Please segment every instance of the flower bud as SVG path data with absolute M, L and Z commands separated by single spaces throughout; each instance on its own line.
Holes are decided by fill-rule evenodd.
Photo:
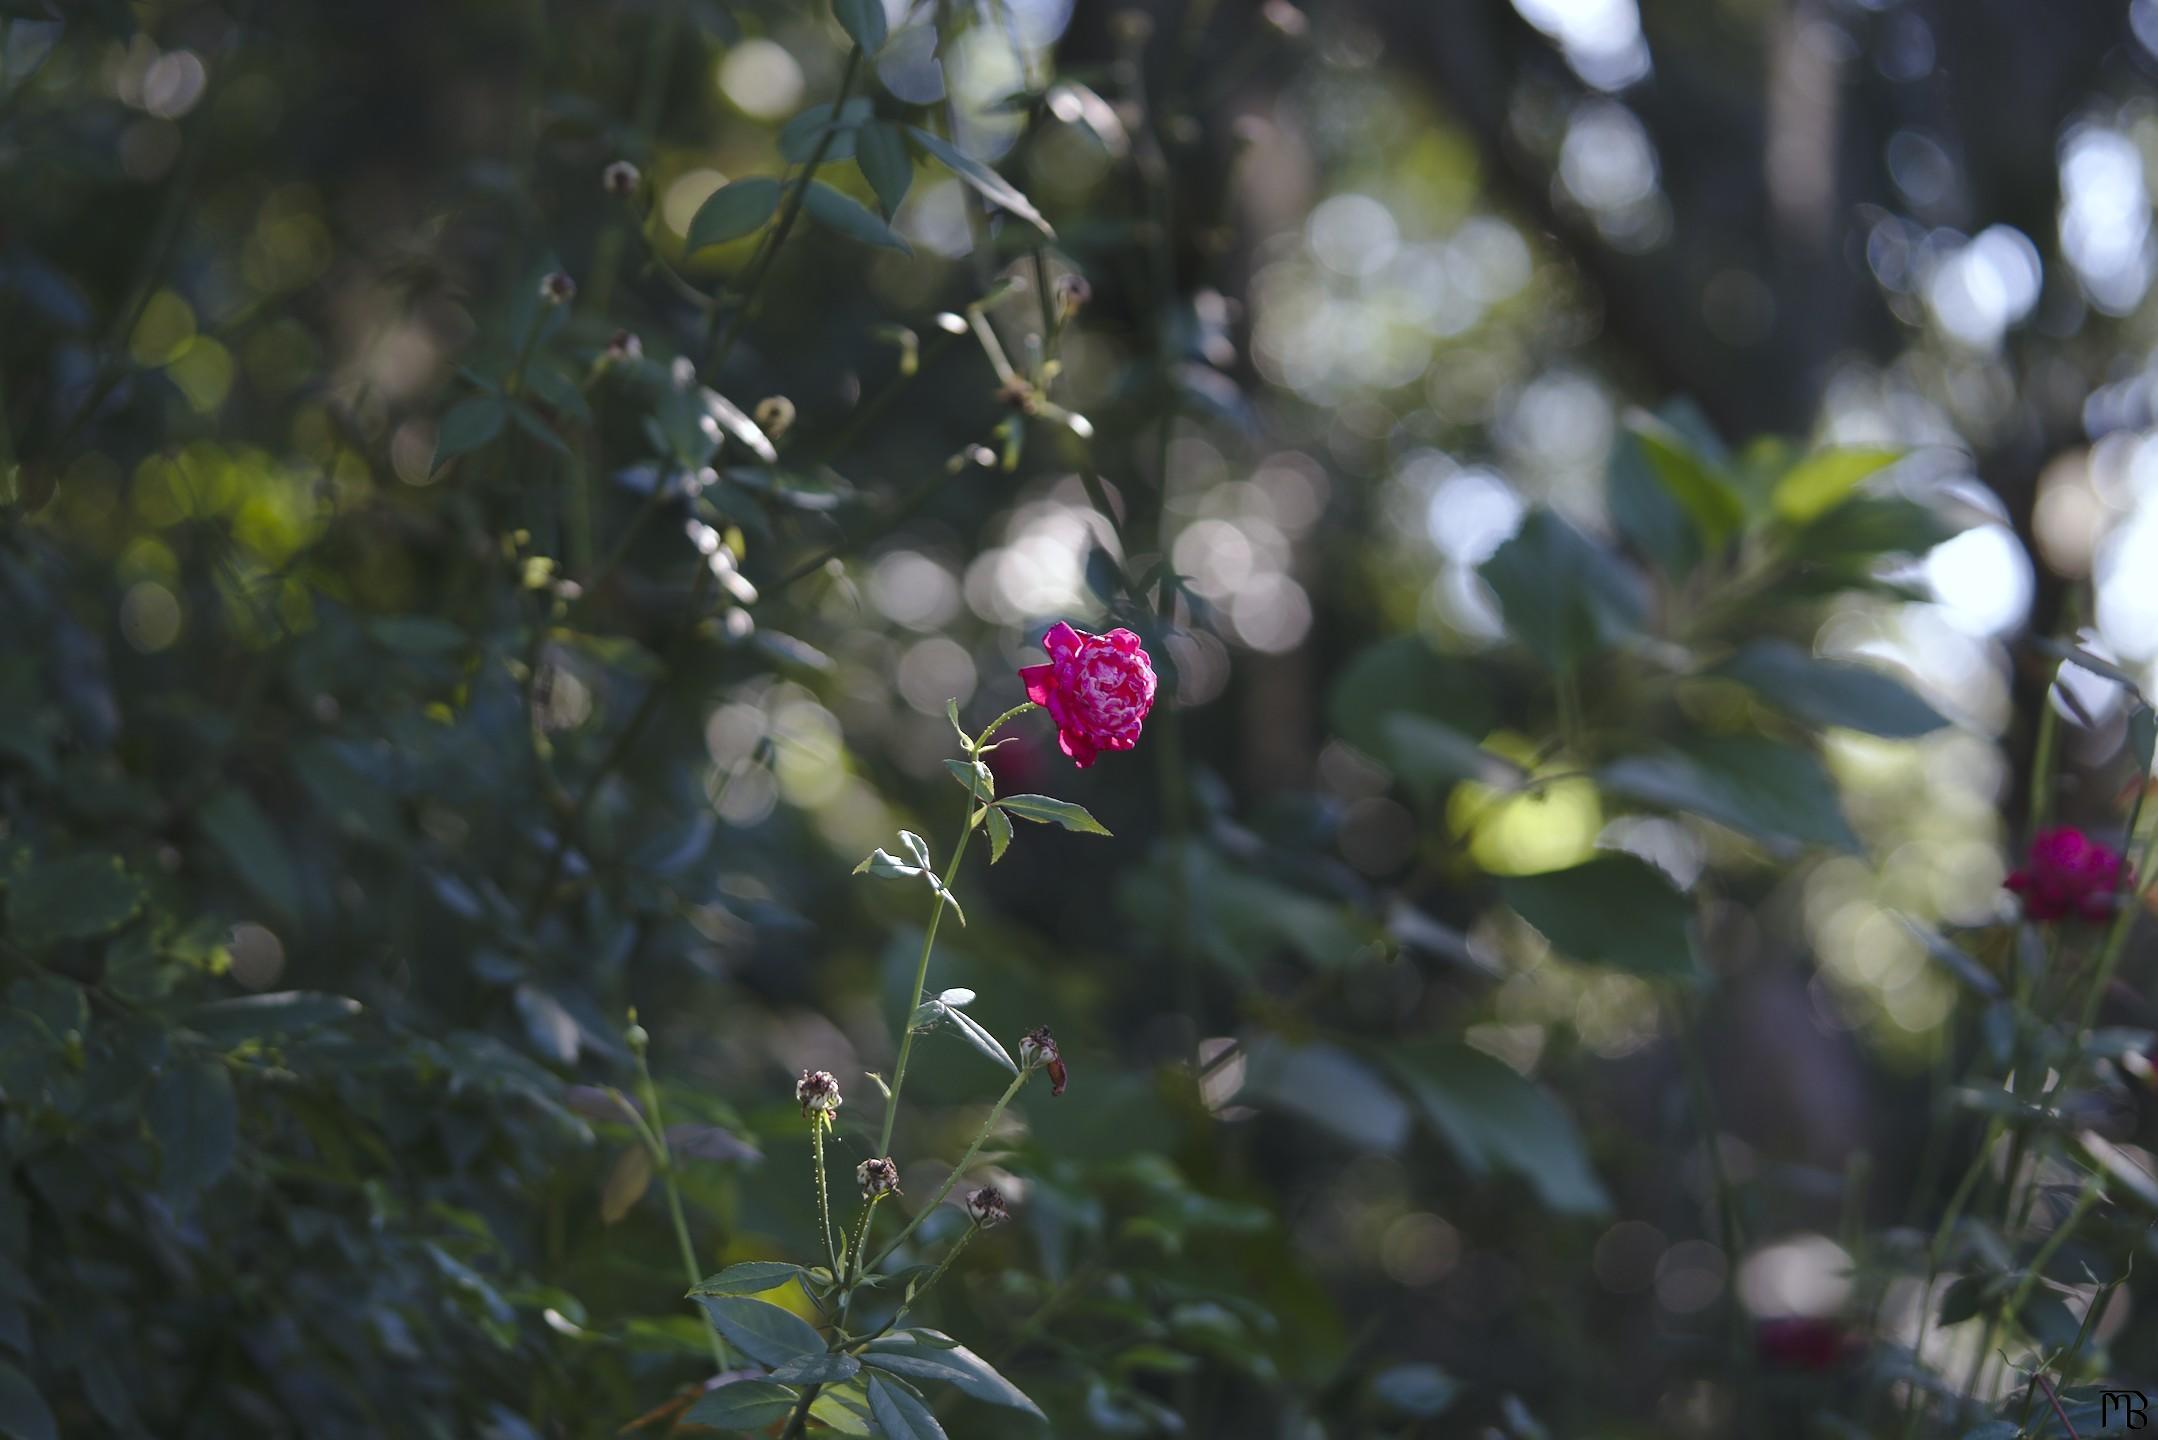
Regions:
M 856 1176 L 863 1198 L 872 1199 L 899 1192 L 899 1174 L 895 1163 L 889 1157 L 865 1159 L 857 1168 Z
M 753 419 L 769 438 L 777 440 L 790 429 L 796 418 L 796 408 L 791 400 L 784 396 L 769 396 L 758 402 L 753 411 Z
M 1067 321 L 1091 300 L 1091 287 L 1084 277 L 1076 273 L 1066 273 L 1058 276 L 1053 285 L 1053 298 L 1055 311 L 1060 321 Z
M 557 271 L 545 275 L 540 282 L 538 292 L 543 303 L 553 306 L 565 305 L 574 299 L 577 289 L 574 280 L 565 272 Z
M 1002 1194 L 991 1186 L 983 1186 L 969 1193 L 966 1198 L 966 1208 L 970 1216 L 977 1225 L 987 1229 L 1010 1220 L 1009 1210 Z
M 1029 1070 L 1041 1068 L 1046 1070 L 1052 1083 L 1052 1097 L 1060 1096 L 1065 1091 L 1068 1077 L 1058 1046 L 1047 1026 L 1040 1026 L 1024 1037 L 1020 1046 L 1020 1058 L 1022 1066 Z
M 828 1072 L 804 1070 L 797 1084 L 796 1095 L 804 1117 L 816 1116 L 828 1124 L 831 1116 L 843 1103 L 836 1077 Z
M 605 167 L 602 174 L 602 184 L 606 194 L 625 198 L 636 194 L 641 182 L 641 172 L 635 164 L 627 160 L 616 160 Z
M 625 363 L 642 357 L 641 339 L 633 332 L 623 328 L 615 332 L 605 349 L 602 358 L 608 363 Z

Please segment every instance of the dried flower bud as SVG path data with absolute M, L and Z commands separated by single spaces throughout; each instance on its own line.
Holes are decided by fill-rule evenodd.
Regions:
M 836 1077 L 828 1072 L 803 1070 L 796 1088 L 796 1095 L 804 1117 L 815 1115 L 827 1120 L 843 1103 Z
M 778 439 L 790 429 L 796 418 L 796 408 L 791 400 L 784 396 L 769 396 L 759 401 L 753 411 L 753 419 L 769 438 Z
M 1027 1069 L 1041 1068 L 1046 1070 L 1052 1083 L 1052 1097 L 1061 1096 L 1066 1088 L 1068 1076 L 1057 1044 L 1047 1026 L 1040 1026 L 1024 1037 L 1020 1046 L 1020 1058 L 1022 1066 Z
M 1032 415 L 1038 410 L 1040 399 L 1033 385 L 1021 376 L 1015 375 L 1000 385 L 997 394 L 1000 401 L 1023 414 Z
M 643 352 L 640 338 L 634 332 L 624 329 L 616 331 L 603 352 L 603 359 L 609 363 L 623 363 L 641 358 Z
M 1091 286 L 1082 275 L 1068 272 L 1057 277 L 1052 289 L 1055 311 L 1060 321 L 1067 321 L 1091 300 Z
M 856 1175 L 863 1197 L 869 1199 L 899 1192 L 899 1174 L 896 1164 L 889 1158 L 866 1158 L 857 1168 Z
M 575 282 L 567 273 L 558 271 L 547 274 L 540 282 L 538 292 L 543 303 L 556 306 L 565 305 L 574 299 L 577 289 Z
M 1009 1210 L 1002 1194 L 991 1186 L 983 1186 L 969 1193 L 966 1198 L 966 1207 L 969 1215 L 977 1225 L 987 1228 L 1006 1222 L 1010 1217 Z
M 607 194 L 618 197 L 628 197 L 636 194 L 641 182 L 641 172 L 635 164 L 627 160 L 616 160 L 605 167 L 602 176 L 603 188 Z

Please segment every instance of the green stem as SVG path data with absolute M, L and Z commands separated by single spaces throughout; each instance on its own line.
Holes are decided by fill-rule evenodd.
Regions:
M 865 1247 L 876 1207 L 884 1197 L 879 1194 L 866 1197 L 856 1223 L 848 1254 L 848 1274 L 843 1278 L 848 1298 L 851 1299 L 852 1288 L 865 1272 Z
M 831 1269 L 836 1279 L 840 1274 L 840 1258 L 833 1232 L 824 1150 L 825 1115 L 820 1113 L 812 1116 L 812 1151 L 817 1204 L 824 1243 Z
M 1004 712 L 991 721 L 976 737 L 972 749 L 977 756 L 988 748 L 990 739 L 998 729 L 1010 721 L 1042 707 L 1031 701 L 1027 701 Z
M 649 168 L 656 148 L 656 128 L 664 106 L 668 59 L 681 8 L 681 0 L 661 0 L 649 29 L 638 81 L 633 132 L 645 145 L 645 152 L 636 157 Z M 619 212 L 610 218 L 600 237 L 587 304 L 590 314 L 605 316 L 624 247 L 624 222 Z
M 659 1099 L 644 1052 L 640 1046 L 636 1051 L 639 1094 L 650 1122 L 639 1118 L 642 1137 L 650 1151 L 662 1182 L 688 1288 L 694 1289 L 702 1278 L 681 1200 L 670 1148 L 665 1138 L 665 1127 Z M 716 1369 L 725 1371 L 729 1361 L 717 1332 L 707 1318 L 704 1329 Z
M 927 1279 L 913 1289 L 912 1293 L 879 1331 L 883 1333 L 895 1328 L 912 1307 L 944 1276 L 960 1253 L 982 1227 L 975 1221 L 953 1244 Z
M 1983 1337 L 1963 1391 L 1963 1406 L 1967 1409 L 1973 1402 L 1990 1360 L 1995 1339 L 2004 1325 L 2012 1325 L 2037 1284 L 2045 1267 L 2102 1197 L 2102 1181 L 2095 1174 L 2085 1183 L 2072 1210 L 2033 1257 L 2017 1286 L 2003 1305 L 1995 1307 L 1989 1314 Z
M 990 1111 L 969 1147 L 930 1202 L 919 1210 L 898 1235 L 881 1250 L 871 1265 L 880 1266 L 920 1225 L 929 1215 L 934 1213 L 955 1187 L 980 1151 L 996 1122 L 1034 1072 L 1030 1069 L 1023 1069 L 1016 1075 Z
M 777 221 L 762 244 L 743 287 L 741 300 L 721 332 L 721 311 L 715 307 L 708 320 L 705 339 L 706 357 L 702 372 L 708 381 L 716 379 L 738 338 L 752 318 L 765 279 L 804 206 L 810 185 L 836 138 L 839 126 L 828 124 L 792 188 Z M 835 120 L 851 95 L 864 57 L 859 46 L 851 48 L 831 112 Z
M 912 997 L 908 1004 L 903 1021 L 903 1035 L 886 1106 L 878 1147 L 878 1155 L 888 1155 L 902 1087 L 906 1076 L 915 1030 L 913 1018 L 922 1001 L 931 953 L 950 889 L 966 850 L 974 828 L 972 821 L 974 798 L 971 794 L 967 797 L 965 813 L 967 817 L 936 896 L 919 956 Z

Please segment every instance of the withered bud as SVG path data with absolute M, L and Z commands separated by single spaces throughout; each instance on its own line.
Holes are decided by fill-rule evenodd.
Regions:
M 758 426 L 769 438 L 778 439 L 790 429 L 797 416 L 796 406 L 788 397 L 775 395 L 766 397 L 757 403 L 753 411 L 753 419 Z
M 636 194 L 641 182 L 641 172 L 635 164 L 625 159 L 618 159 L 605 167 L 602 174 L 603 189 L 609 195 L 625 198 Z
M 1052 1097 L 1062 1096 L 1066 1088 L 1068 1076 L 1058 1045 L 1047 1026 L 1040 1026 L 1024 1037 L 1020 1046 L 1021 1065 L 1028 1070 L 1039 1068 L 1046 1071 L 1052 1083 Z
M 827 1120 L 843 1103 L 836 1078 L 830 1072 L 804 1070 L 797 1084 L 796 1095 L 804 1117 L 814 1116 Z
M 610 363 L 623 363 L 641 358 L 643 352 L 640 338 L 634 332 L 624 329 L 616 331 L 603 352 L 603 359 Z
M 870 1158 L 861 1162 L 855 1173 L 864 1199 L 871 1199 L 899 1192 L 899 1174 L 896 1164 L 889 1158 Z
M 1057 277 L 1052 288 L 1055 311 L 1060 321 L 1067 321 L 1092 300 L 1091 285 L 1082 275 L 1068 272 Z
M 565 305 L 574 299 L 577 289 L 575 282 L 567 273 L 558 271 L 547 274 L 540 282 L 538 293 L 543 303 L 556 306 Z
M 1009 1221 L 1010 1213 L 1004 1198 L 993 1186 L 983 1186 L 969 1193 L 965 1202 L 968 1213 L 975 1223 L 985 1229 Z
M 1015 375 L 998 387 L 997 396 L 1002 403 L 1023 414 L 1034 415 L 1039 407 L 1039 396 L 1032 384 L 1022 377 Z

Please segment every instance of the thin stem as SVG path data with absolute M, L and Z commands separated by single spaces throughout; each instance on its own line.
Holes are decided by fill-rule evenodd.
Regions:
M 918 1211 L 898 1235 L 881 1250 L 871 1265 L 880 1266 L 946 1199 L 979 1153 L 996 1122 L 1035 1071 L 1022 1068 L 990 1111 L 969 1147 L 930 1202 Z
M 667 64 L 679 18 L 682 0 L 663 0 L 653 15 L 639 74 L 632 130 L 646 148 L 637 158 L 649 165 L 666 93 Z M 606 313 L 624 245 L 624 223 L 619 212 L 611 217 L 600 237 L 587 303 L 590 313 L 602 316 Z
M 960 1253 L 982 1227 L 979 1222 L 972 1222 L 969 1227 L 953 1244 L 927 1279 L 913 1289 L 912 1293 L 902 1304 L 882 1329 L 889 1332 L 908 1312 L 947 1272 Z
M 852 1288 L 865 1272 L 865 1245 L 877 1206 L 885 1196 L 881 1193 L 865 1197 L 862 1209 L 858 1217 L 848 1252 L 848 1274 L 843 1278 L 850 1301 Z
M 821 1113 L 812 1117 L 812 1150 L 816 1198 L 824 1244 L 832 1272 L 836 1279 L 841 1273 L 840 1257 L 833 1230 L 826 1172 L 824 1140 L 825 1116 Z
M 1013 707 L 995 718 L 975 737 L 973 749 L 977 755 L 989 748 L 990 737 L 1005 724 L 1012 720 L 1042 707 L 1031 701 Z
M 2017 1286 L 2004 1304 L 1996 1307 L 1989 1313 L 1982 1341 L 1964 1387 L 1963 1404 L 1966 1408 L 1973 1402 L 1990 1361 L 1994 1340 L 2004 1325 L 2011 1325 L 2035 1288 L 2046 1266 L 2102 1197 L 2102 1180 L 2094 1175 L 2087 1180 L 2072 1210 L 2033 1257 Z
M 814 176 L 835 141 L 840 127 L 836 123 L 828 124 L 790 192 L 779 217 L 762 244 L 744 284 L 740 302 L 721 331 L 721 311 L 715 307 L 707 323 L 704 375 L 708 380 L 717 378 L 737 339 L 751 321 L 765 281 L 780 250 L 803 209 Z M 851 95 L 864 57 L 859 46 L 851 47 L 831 113 L 835 122 Z
M 680 1195 L 658 1095 L 643 1048 L 640 1044 L 635 1050 L 639 1095 L 650 1123 L 640 1122 L 644 1140 L 650 1150 L 661 1179 L 688 1287 L 694 1289 L 702 1278 Z M 717 1332 L 707 1318 L 704 1329 L 716 1369 L 726 1370 L 728 1359 Z
M 877 1151 L 878 1155 L 888 1155 L 901 1092 L 907 1072 L 915 1031 L 914 1016 L 922 1001 L 932 949 L 951 886 L 955 878 L 973 832 L 974 797 L 969 793 L 966 800 L 966 819 L 937 893 L 920 952 L 912 997 L 905 1011 L 902 1040 L 886 1105 Z

